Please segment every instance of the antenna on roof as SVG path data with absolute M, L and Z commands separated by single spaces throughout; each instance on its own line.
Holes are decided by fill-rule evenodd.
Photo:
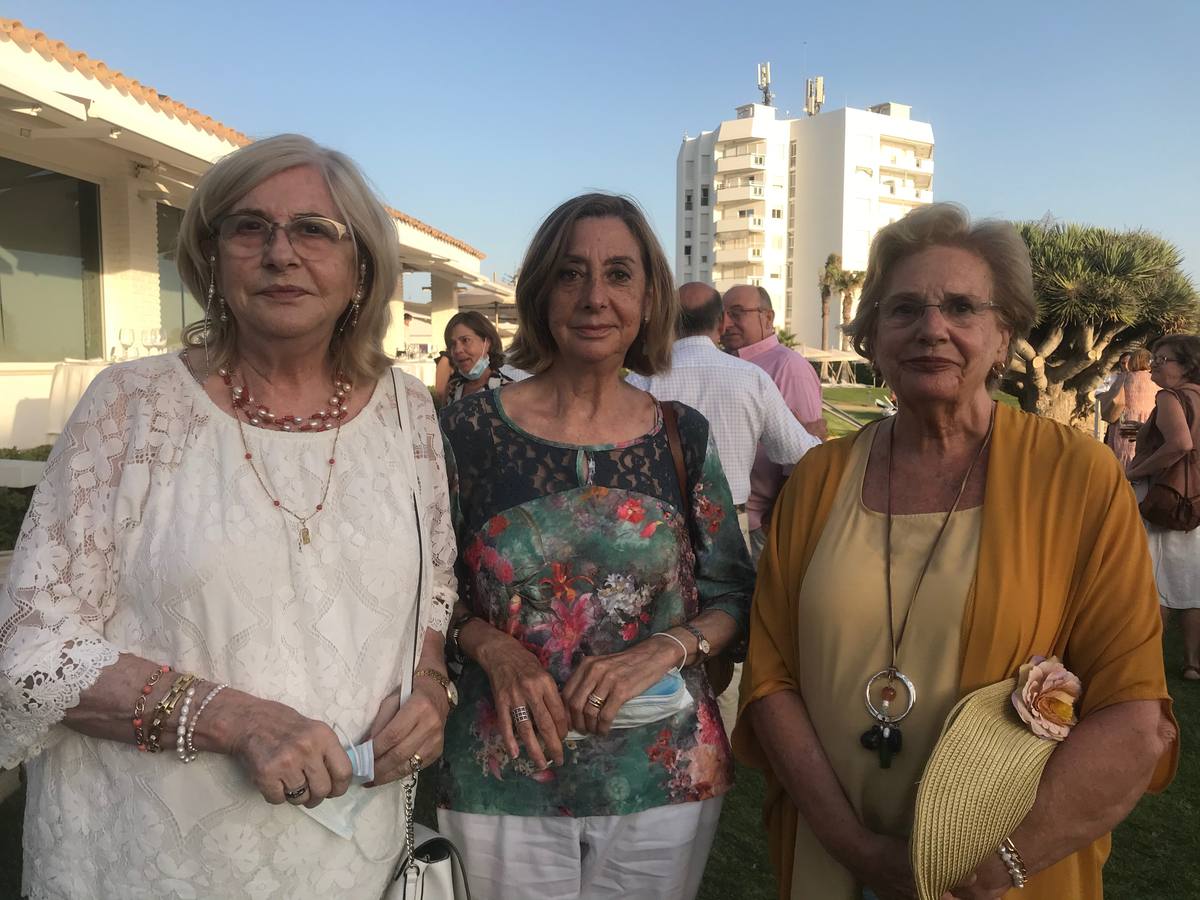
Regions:
M 805 112 L 810 116 L 814 116 L 818 114 L 825 101 L 824 80 L 822 76 L 806 79 L 806 93 Z
M 757 75 L 758 87 L 763 96 L 763 104 L 767 106 L 771 106 L 775 95 L 771 92 L 770 87 L 771 74 L 770 69 L 770 62 L 757 64 Z

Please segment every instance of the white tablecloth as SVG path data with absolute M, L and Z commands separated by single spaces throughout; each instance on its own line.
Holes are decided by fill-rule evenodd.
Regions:
M 108 366 L 108 361 L 66 361 L 55 366 L 49 398 L 46 431 L 51 438 L 57 437 L 87 388 L 98 373 Z
M 425 384 L 432 387 L 435 383 L 436 360 L 398 360 L 397 365 L 403 371 L 421 380 Z

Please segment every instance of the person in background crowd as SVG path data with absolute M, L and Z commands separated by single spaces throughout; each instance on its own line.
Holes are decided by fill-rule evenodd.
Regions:
M 381 896 L 402 846 L 406 823 L 400 779 L 438 758 L 449 705 L 443 639 L 456 593 L 450 509 L 437 424 L 426 386 L 390 368 L 382 347 L 391 295 L 401 268 L 393 221 L 350 159 L 296 134 L 256 141 L 224 157 L 201 177 L 181 224 L 178 261 L 182 281 L 205 305 L 205 319 L 187 328 L 185 350 L 108 367 L 91 385 L 57 442 L 22 529 L 0 604 L 0 768 L 25 761 L 28 783 L 24 834 L 25 892 L 41 900 L 179 896 L 228 900 Z M 351 786 L 351 763 L 342 741 L 375 745 L 374 787 Z M 430 563 L 432 603 L 417 603 L 420 560 Z M 399 404 L 410 405 L 412 434 L 400 429 Z M 332 817 L 353 829 L 352 841 L 326 825 Z
M 478 311 L 463 311 L 454 315 L 447 324 L 444 335 L 447 351 L 453 367 L 446 389 L 446 403 L 450 404 L 479 391 L 495 389 L 514 380 L 502 371 L 506 359 L 496 327 Z
M 438 790 L 439 824 L 463 852 L 474 893 L 484 898 L 694 898 L 734 767 L 703 660 L 726 650 L 739 658 L 754 576 L 707 420 L 680 403 L 661 403 L 622 380 L 622 367 L 650 377 L 668 368 L 677 310 L 669 264 L 642 212 L 625 197 L 589 193 L 561 204 L 539 227 L 525 256 L 516 293 L 519 329 L 510 354 L 516 366 L 535 373 L 527 380 L 465 398 L 442 412 L 461 558 L 461 608 L 451 627 L 450 651 L 463 662 L 459 706 L 451 718 Z
M 740 285 L 729 289 L 723 297 L 724 313 L 722 343 L 725 349 L 763 369 L 772 379 L 795 416 L 809 433 L 820 441 L 827 437 L 827 427 L 823 417 L 820 381 L 812 365 L 799 354 L 779 343 L 774 326 L 774 312 L 769 293 L 760 286 Z M 757 559 L 763 547 L 773 505 L 790 469 L 772 461 L 760 445 L 750 476 L 750 490 L 747 506 L 753 559 Z
M 1102 394 L 1097 392 L 1097 399 L 1102 403 L 1102 409 L 1115 407 L 1120 410 L 1118 420 L 1107 428 L 1105 441 L 1125 468 L 1131 463 L 1136 450 L 1134 440 L 1138 427 L 1148 419 L 1154 408 L 1157 386 L 1153 383 L 1150 372 L 1152 354 L 1147 349 L 1139 349 L 1130 353 L 1123 354 L 1113 384 Z
M 760 445 L 771 462 L 791 468 L 809 448 L 820 445 L 795 418 L 772 380 L 761 368 L 723 352 L 718 348 L 724 317 L 721 295 L 710 285 L 694 281 L 679 288 L 680 316 L 669 370 L 652 376 L 630 375 L 627 381 L 660 399 L 686 403 L 707 417 L 727 479 L 743 533 L 749 549 L 749 532 L 746 505 L 749 494 L 749 473 Z M 731 733 L 735 719 L 741 663 L 735 665 L 731 682 L 720 696 L 721 715 L 727 731 Z
M 919 781 L 947 715 L 964 693 L 1011 678 L 1034 656 L 1058 656 L 1083 681 L 1079 720 L 1048 760 L 1030 812 L 1009 837 L 1029 876 L 1025 890 L 1008 894 L 1020 876 L 995 852 L 951 893 L 972 900 L 1017 896 L 1030 900 L 1099 900 L 1112 831 L 1149 785 L 1159 790 L 1170 780 L 1179 751 L 1164 677 L 1153 575 L 1134 498 L 1109 450 L 1072 428 L 995 403 L 990 391 L 1011 360 L 1014 342 L 1027 334 L 1035 318 L 1031 265 L 1025 243 L 1009 222 L 971 223 L 963 209 L 943 202 L 920 208 L 878 232 L 872 246 L 862 297 L 852 328 L 854 348 L 875 366 L 900 400 L 897 414 L 805 454 L 779 498 L 760 565 L 734 747 L 742 761 L 768 770 L 766 822 L 782 898 L 861 900 L 865 888 L 882 900 L 915 897 L 908 844 Z M 864 707 L 864 692 L 877 709 L 908 710 L 900 738 Z
M 1151 377 L 1158 388 L 1153 410 L 1136 436 L 1136 453 L 1127 470 L 1127 477 L 1133 482 L 1139 501 L 1144 497 L 1154 477 L 1195 448 L 1196 424 L 1189 428 L 1189 415 L 1193 423 L 1200 423 L 1200 335 L 1168 335 L 1151 344 Z M 1168 623 L 1172 611 L 1178 611 L 1184 642 L 1183 680 L 1200 683 L 1200 528 L 1188 532 L 1168 529 L 1147 522 L 1146 527 L 1164 624 Z

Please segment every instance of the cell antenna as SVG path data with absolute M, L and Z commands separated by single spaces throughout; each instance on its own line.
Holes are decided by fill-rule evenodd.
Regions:
M 775 95 L 770 91 L 770 83 L 771 77 L 770 62 L 757 64 L 757 75 L 758 87 L 763 96 L 763 104 L 767 106 L 771 106 Z
M 825 101 L 824 80 L 822 76 L 806 79 L 806 93 L 805 112 L 810 116 L 814 116 L 818 114 Z

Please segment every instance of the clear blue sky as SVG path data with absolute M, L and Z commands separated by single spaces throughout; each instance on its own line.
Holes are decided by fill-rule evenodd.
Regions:
M 355 156 L 388 202 L 482 249 L 484 272 L 512 273 L 538 221 L 560 201 L 588 188 L 630 193 L 642 202 L 663 238 L 673 235 L 674 163 L 681 135 L 715 127 L 736 105 L 755 99 L 755 63 L 771 60 L 778 107 L 800 113 L 806 75 L 824 75 L 828 109 L 894 100 L 912 105 L 914 117 L 933 123 L 936 141 L 935 197 L 962 202 L 976 215 L 1073 220 L 1114 227 L 1145 227 L 1178 244 L 1195 281 L 1200 272 L 1200 3 L 1178 0 L 971 3 L 953 2 L 748 3 L 564 2 L 240 2 L 128 4 L 75 0 L 9 0 L 2 11 L 251 136 L 300 131 Z

